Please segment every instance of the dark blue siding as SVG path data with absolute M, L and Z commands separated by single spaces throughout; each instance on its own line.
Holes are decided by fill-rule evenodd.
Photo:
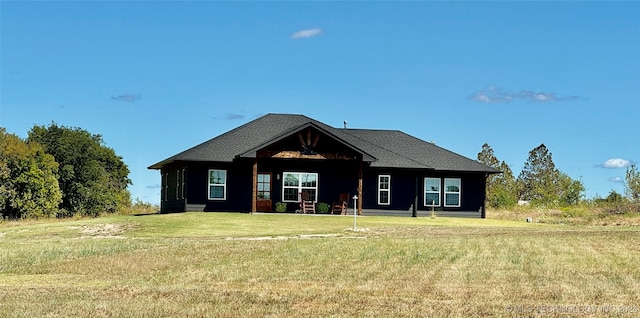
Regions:
M 162 212 L 183 211 L 190 207 L 205 211 L 236 211 L 247 212 L 251 210 L 253 176 L 252 171 L 253 159 L 237 159 L 232 163 L 202 163 L 192 162 L 179 164 L 162 170 L 168 172 L 168 200 L 162 202 Z M 416 178 L 417 182 L 418 210 L 430 210 L 423 203 L 425 177 L 454 178 L 461 178 L 461 207 L 439 207 L 438 210 L 453 211 L 477 211 L 483 206 L 484 198 L 485 177 L 483 173 L 465 173 L 441 172 L 429 170 L 381 169 L 371 168 L 365 165 L 363 169 L 363 209 L 410 211 L 416 194 Z M 340 193 L 348 192 L 351 197 L 357 193 L 359 168 L 356 160 L 273 159 L 267 158 L 258 158 L 258 172 L 272 172 L 272 193 L 273 209 L 276 202 L 282 201 L 282 172 L 307 172 L 318 173 L 318 202 L 330 204 L 339 198 Z M 208 173 L 209 169 L 223 169 L 227 171 L 227 179 L 226 200 L 208 200 Z M 378 176 L 382 174 L 391 175 L 390 205 L 379 205 L 377 201 Z M 185 200 L 175 200 L 176 170 L 186 168 Z M 294 211 L 299 207 L 294 203 L 288 203 L 287 211 Z M 350 199 L 349 206 L 353 209 L 353 201 Z
M 477 211 L 483 206 L 484 198 L 485 177 L 483 173 L 442 172 L 430 170 L 375 169 L 368 169 L 364 175 L 363 194 L 364 199 L 363 204 L 363 209 L 389 210 L 402 210 L 407 211 L 411 209 L 413 204 L 416 193 L 416 183 L 417 181 L 418 210 L 427 210 L 432 208 L 424 205 L 424 177 L 430 177 L 439 178 L 443 180 L 446 178 L 461 178 L 461 202 L 460 207 L 448 207 L 440 206 L 435 209 L 449 211 Z M 390 205 L 379 205 L 377 199 L 378 183 L 378 175 L 391 175 L 391 181 L 390 187 L 391 191 L 390 200 Z

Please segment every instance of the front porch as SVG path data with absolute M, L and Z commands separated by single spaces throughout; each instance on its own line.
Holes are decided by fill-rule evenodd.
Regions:
M 252 176 L 251 212 L 264 212 L 273 211 L 276 204 L 286 204 L 286 211 L 305 210 L 302 206 L 304 202 L 312 202 L 314 207 L 319 203 L 333 205 L 338 199 L 341 193 L 348 193 L 362 197 L 363 181 L 363 163 L 374 161 L 372 157 L 346 144 L 313 124 L 307 124 L 297 131 L 284 135 L 261 148 L 251 150 L 239 156 L 252 160 L 251 172 Z M 362 204 L 359 200 L 357 209 L 361 214 Z M 301 194 L 306 194 L 310 198 L 302 200 Z

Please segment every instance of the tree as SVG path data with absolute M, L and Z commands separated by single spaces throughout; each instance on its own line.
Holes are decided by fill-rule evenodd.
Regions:
M 499 161 L 494 154 L 494 152 L 490 145 L 488 143 L 483 143 L 481 151 L 478 153 L 477 157 L 478 161 L 486 165 L 497 169 L 500 163 Z
M 524 167 L 518 177 L 518 194 L 521 199 L 540 204 L 547 204 L 558 200 L 555 194 L 555 186 L 554 181 L 558 179 L 559 173 L 553 162 L 551 154 L 545 145 L 542 144 L 530 151 L 528 159 L 525 163 Z
M 59 182 L 63 194 L 61 206 L 64 216 L 79 214 L 83 215 L 96 216 L 103 212 L 114 212 L 125 206 L 130 205 L 130 195 L 126 187 L 132 183 L 128 177 L 129 171 L 122 158 L 116 155 L 113 149 L 106 147 L 100 135 L 91 134 L 86 130 L 61 126 L 53 123 L 49 126 L 34 126 L 28 134 L 28 140 L 41 143 L 46 151 L 51 154 L 60 165 L 59 174 Z
M 15 135 L 6 133 L 5 128 L 0 128 L 0 213 L 3 217 L 16 218 L 39 217 L 48 217 L 55 216 L 62 196 L 56 174 L 58 169 L 58 165 L 52 156 L 45 153 L 40 144 L 34 142 L 26 143 Z
M 574 180 L 564 173 L 559 173 L 558 187 L 560 204 L 566 206 L 575 205 L 579 203 L 584 199 L 584 192 L 586 189 L 584 185 L 581 180 Z
M 638 171 L 635 165 L 630 165 L 632 166 L 627 167 L 625 181 L 625 193 L 630 200 L 635 203 L 640 203 L 640 171 Z
M 623 202 L 623 196 L 615 191 L 616 190 L 610 190 L 610 192 L 605 200 L 606 202 L 611 203 L 619 203 Z
M 488 166 L 494 168 L 498 170 L 499 162 L 495 155 L 493 150 L 487 142 L 482 145 L 481 151 L 478 153 L 477 158 L 478 161 Z M 487 198 L 489 198 L 493 192 L 495 185 L 495 180 L 498 175 L 490 175 L 487 179 L 486 184 L 486 188 Z M 489 205 L 493 207 L 490 203 Z
M 504 161 L 500 162 L 494 154 L 493 150 L 486 142 L 477 156 L 479 162 L 496 169 L 502 171 L 502 174 L 496 174 L 490 175 L 487 179 L 486 187 L 487 205 L 493 208 L 507 208 L 515 206 L 517 202 L 517 198 L 515 190 L 515 182 L 512 171 L 508 165 Z
M 506 162 L 502 161 L 499 166 L 498 169 L 504 173 L 494 176 L 496 177 L 495 182 L 496 183 L 495 190 L 492 196 L 492 201 L 495 207 L 509 208 L 513 207 L 517 204 L 518 200 L 516 188 L 516 182 L 515 178 L 511 169 Z
M 518 195 L 521 199 L 530 201 L 536 205 L 567 205 L 576 204 L 582 199 L 585 188 L 581 180 L 574 180 L 567 175 L 556 168 L 551 155 L 544 143 L 529 152 L 529 156 L 527 161 L 517 180 Z

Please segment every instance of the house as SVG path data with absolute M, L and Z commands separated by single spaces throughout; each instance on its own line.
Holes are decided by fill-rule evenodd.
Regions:
M 448 213 L 470 216 L 484 217 L 486 176 L 500 171 L 397 130 L 383 130 L 335 128 L 303 115 L 289 114 L 268 114 L 150 166 L 161 173 L 161 212 L 194 211 L 274 211 L 275 203 L 284 202 L 290 212 L 299 208 L 300 194 L 305 193 L 314 202 L 332 203 L 343 193 L 357 195 L 356 206 L 359 214 L 393 214 L 416 215 L 434 210 L 444 214 Z M 349 209 L 353 209 L 354 200 L 349 199 Z

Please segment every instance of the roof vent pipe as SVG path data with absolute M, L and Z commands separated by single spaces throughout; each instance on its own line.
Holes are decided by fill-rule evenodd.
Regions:
M 344 120 L 343 125 L 344 125 L 344 129 L 347 129 L 347 122 L 348 121 Z

